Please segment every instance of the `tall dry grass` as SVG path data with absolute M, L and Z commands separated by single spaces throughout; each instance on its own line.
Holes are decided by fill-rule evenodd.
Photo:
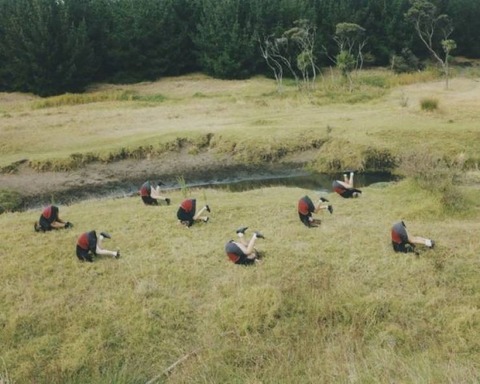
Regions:
M 269 383 L 400 382 L 470 383 L 479 381 L 479 352 L 479 242 L 475 240 L 479 231 L 479 190 L 471 187 L 468 211 L 445 214 L 441 200 L 411 181 L 367 187 L 361 199 L 348 200 L 329 194 L 335 213 L 322 215 L 322 227 L 310 230 L 302 225 L 296 213 L 296 201 L 305 194 L 315 195 L 315 191 L 277 187 L 234 193 L 221 190 L 189 189 L 189 196 L 197 198 L 199 207 L 207 201 L 212 210 L 210 223 L 186 229 L 176 224 L 175 212 L 184 192 L 171 192 L 172 206 L 145 207 L 139 197 L 90 201 L 60 207 L 61 215 L 75 224 L 74 229 L 42 234 L 33 233 L 32 223 L 40 212 L 7 213 L 0 216 L 0 245 L 1 271 L 0 355 L 10 382 L 63 383 L 156 383 L 255 382 Z M 248 225 L 247 235 L 259 229 L 267 236 L 256 244 L 265 255 L 262 264 L 251 268 L 235 266 L 227 260 L 223 250 L 224 243 L 235 236 L 236 227 Z M 94 264 L 81 264 L 74 255 L 77 234 L 90 229 L 105 230 L 113 235 L 104 245 L 122 251 L 122 259 L 99 258 Z M 436 239 L 436 250 L 421 250 L 420 257 L 392 253 L 389 236 L 390 225 L 403 218 L 411 233 Z

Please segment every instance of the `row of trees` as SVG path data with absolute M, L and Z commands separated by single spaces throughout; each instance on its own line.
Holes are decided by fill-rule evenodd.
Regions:
M 340 65 L 348 72 L 352 65 L 389 65 L 394 54 L 401 58 L 407 51 L 410 55 L 425 56 L 442 51 L 441 41 L 450 40 L 447 56 L 456 44 L 456 54 L 472 57 L 480 57 L 480 5 L 479 0 L 312 0 L 0 0 L 0 91 L 23 91 L 46 95 L 83 90 L 92 81 L 132 82 L 197 71 L 221 78 L 243 78 L 260 73 L 276 74 L 287 70 L 289 76 L 298 76 L 299 81 L 311 81 L 319 67 L 327 65 Z M 415 24 L 406 16 L 415 4 L 427 3 L 433 6 L 435 17 L 448 14 L 453 22 L 449 39 L 436 36 L 438 30 L 433 31 L 430 50 L 426 49 Z M 289 59 L 290 71 L 283 62 L 279 67 L 272 59 L 276 49 L 281 57 Z M 354 48 L 349 39 L 349 30 L 356 38 Z M 347 54 L 348 50 L 354 57 L 354 62 Z

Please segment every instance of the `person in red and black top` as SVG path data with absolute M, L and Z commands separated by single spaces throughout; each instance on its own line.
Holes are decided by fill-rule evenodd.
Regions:
M 162 196 L 160 192 L 160 186 L 164 184 L 160 181 L 155 188 L 150 181 L 146 181 L 141 187 L 139 191 L 140 196 L 145 205 L 158 205 L 158 200 L 162 200 L 166 202 L 167 205 L 170 205 L 170 199 Z
M 434 248 L 435 243 L 433 240 L 417 236 L 412 236 L 408 234 L 405 223 L 401 221 L 394 224 L 391 229 L 391 233 L 392 245 L 395 252 L 401 252 L 406 253 L 411 252 L 415 252 L 415 244 L 422 244 L 430 248 Z
M 346 173 L 343 176 L 345 181 L 335 180 L 332 184 L 333 190 L 341 196 L 345 198 L 355 198 L 359 197 L 362 192 L 361 190 L 354 188 L 354 184 L 353 180 L 354 176 L 354 172 L 350 172 L 349 178 Z
M 316 227 L 321 224 L 321 220 L 312 217 L 312 213 L 317 213 L 323 209 L 327 210 L 331 213 L 333 213 L 333 205 L 322 204 L 329 201 L 321 196 L 316 206 L 307 194 L 298 201 L 298 212 L 300 220 L 308 227 Z
M 202 213 L 206 210 L 207 212 L 211 212 L 210 207 L 206 205 L 196 214 L 196 199 L 185 199 L 181 204 L 178 209 L 177 213 L 177 217 L 180 223 L 188 227 L 190 227 L 195 222 L 208 222 L 209 218 L 208 216 L 202 216 Z
M 76 254 L 80 261 L 84 261 L 93 262 L 93 256 L 102 255 L 111 256 L 115 258 L 120 258 L 120 251 L 110 251 L 102 248 L 102 242 L 104 238 L 111 238 L 110 234 L 103 232 L 101 232 L 98 238 L 95 230 L 91 230 L 93 231 L 86 232 L 79 236 L 77 240 L 76 250 Z
M 45 207 L 40 217 L 39 221 L 34 223 L 34 228 L 36 232 L 44 231 L 49 231 L 55 229 L 60 229 L 65 228 L 65 229 L 73 227 L 73 226 L 70 222 L 66 222 L 62 220 L 59 216 L 59 208 L 54 205 L 50 205 Z
M 265 237 L 259 232 L 254 232 L 249 242 L 244 239 L 244 235 L 248 227 L 241 227 L 236 232 L 239 238 L 239 241 L 230 240 L 225 246 L 225 251 L 229 259 L 234 263 L 240 265 L 250 265 L 259 262 L 259 252 L 255 249 L 255 245 L 256 239 L 261 238 L 263 239 Z

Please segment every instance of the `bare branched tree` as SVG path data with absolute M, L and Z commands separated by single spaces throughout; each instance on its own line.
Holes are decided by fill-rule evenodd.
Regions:
M 365 29 L 359 25 L 354 23 L 348 23 L 344 22 L 336 25 L 335 35 L 333 39 L 336 43 L 339 51 L 335 57 L 329 55 L 325 47 L 324 50 L 328 57 L 340 70 L 343 76 L 348 79 L 350 92 L 353 88 L 352 72 L 357 71 L 362 69 L 364 61 L 363 50 L 367 43 L 367 38 L 365 35 Z
M 446 86 L 447 90 L 449 86 L 449 60 L 451 51 L 456 48 L 456 42 L 449 38 L 453 31 L 453 25 L 447 14 L 438 14 L 437 6 L 426 0 L 411 0 L 411 7 L 404 16 L 412 23 L 418 36 L 432 56 L 438 61 L 441 66 L 445 76 Z M 440 44 L 437 43 L 440 39 Z
M 284 72 L 286 70 L 293 76 L 298 86 L 300 86 L 300 77 L 305 88 L 309 89 L 313 88 L 319 70 L 315 62 L 315 57 L 313 53 L 315 42 L 315 29 L 308 20 L 297 20 L 294 27 L 284 32 L 281 37 L 276 37 L 272 35 L 259 41 L 261 53 L 267 64 L 274 74 L 277 84 L 279 90 L 281 91 Z
M 315 57 L 313 53 L 316 35 L 316 29 L 309 21 L 305 19 L 295 21 L 295 26 L 283 34 L 297 45 L 299 52 L 296 59 L 296 64 L 301 73 L 304 86 L 308 89 L 313 87 L 315 83 L 318 68 L 315 63 Z

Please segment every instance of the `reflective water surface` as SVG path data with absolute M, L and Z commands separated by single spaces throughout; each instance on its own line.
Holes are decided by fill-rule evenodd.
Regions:
M 164 180 L 163 190 L 167 192 L 171 190 L 177 190 L 183 187 L 194 188 L 219 188 L 227 191 L 238 192 L 267 187 L 277 186 L 296 187 L 321 192 L 331 192 L 332 182 L 336 179 L 343 180 L 343 174 L 327 174 L 309 173 L 301 170 L 297 171 L 288 171 L 259 173 L 253 172 L 244 172 L 232 174 L 213 175 L 197 180 L 180 179 L 174 180 Z M 145 180 L 133 180 L 120 183 L 109 184 L 81 189 L 68 190 L 42 196 L 37 196 L 24 202 L 24 209 L 37 209 L 47 204 L 53 203 L 58 205 L 69 204 L 78 201 L 90 199 L 119 198 L 137 195 L 139 188 Z M 395 180 L 395 177 L 387 173 L 360 173 L 355 175 L 354 181 L 356 187 L 361 188 L 379 182 L 387 182 Z M 151 181 L 157 181 L 163 179 L 152 177 Z

